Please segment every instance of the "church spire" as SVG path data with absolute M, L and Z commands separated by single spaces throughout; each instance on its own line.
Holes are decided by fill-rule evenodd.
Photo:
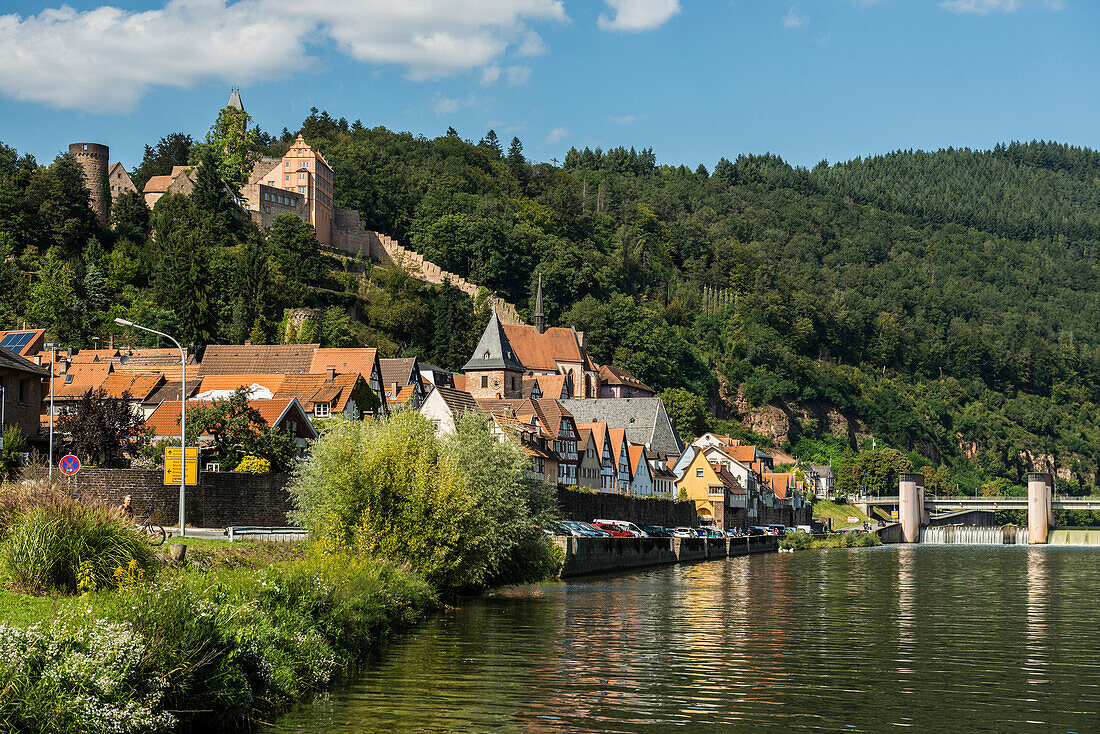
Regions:
M 534 316 L 534 324 L 537 331 L 541 334 L 545 333 L 546 329 L 546 322 L 543 305 L 542 282 L 541 272 L 539 276 Z

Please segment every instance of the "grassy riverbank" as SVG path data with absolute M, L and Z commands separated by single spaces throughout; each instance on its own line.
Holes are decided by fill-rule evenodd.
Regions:
M 830 534 L 823 538 L 816 538 L 812 535 L 802 532 L 791 532 L 779 541 L 779 548 L 787 550 L 802 550 L 836 548 L 867 547 L 875 547 L 883 544 L 877 533 L 864 533 L 858 534 L 849 532 Z
M 851 504 L 840 504 L 824 499 L 817 499 L 813 505 L 813 518 L 825 524 L 831 519 L 833 530 L 856 525 L 861 525 L 868 520 L 868 516 Z M 849 522 L 850 517 L 857 518 L 856 522 Z
M 0 602 L 18 613 L 0 627 L 0 730 L 44 733 L 213 731 L 245 728 L 329 685 L 389 637 L 413 625 L 437 603 L 434 591 L 419 577 L 388 562 L 345 554 L 323 554 L 303 547 L 296 558 L 268 563 L 268 553 L 231 554 L 238 567 L 220 565 L 209 571 L 200 564 L 162 570 L 156 581 L 62 599 L 39 598 L 7 593 L 0 596 Z

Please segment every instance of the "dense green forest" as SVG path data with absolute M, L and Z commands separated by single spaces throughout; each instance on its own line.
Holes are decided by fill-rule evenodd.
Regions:
M 1100 453 L 1100 291 L 1097 287 L 1100 216 L 1100 153 L 1053 143 L 1014 143 L 986 151 L 905 152 L 808 169 L 792 167 L 775 155 L 738 156 L 707 168 L 659 165 L 652 149 L 570 150 L 561 166 L 526 160 L 520 140 L 503 143 L 491 131 L 476 143 L 453 132 L 433 139 L 340 121 L 314 109 L 299 130 L 333 164 L 337 205 L 360 210 L 365 223 L 529 311 L 541 273 L 549 322 L 584 329 L 594 358 L 627 368 L 665 395 L 684 433 L 715 428 L 750 438 L 739 419 L 771 405 L 791 418 L 784 448 L 805 459 L 847 462 L 868 442 L 897 449 L 941 484 L 958 483 L 963 490 L 1013 491 L 1028 470 L 1050 461 L 1069 475 L 1058 491 L 1092 492 Z M 74 164 L 64 156 L 46 167 L 6 147 L 0 151 L 0 248 L 7 250 L 0 290 L 0 321 L 41 323 L 75 346 L 105 334 L 120 313 L 180 332 L 196 346 L 217 341 L 317 340 L 331 344 L 367 344 L 460 368 L 487 317 L 483 299 L 474 304 L 455 289 L 424 285 L 393 268 L 371 267 L 311 248 L 309 228 L 296 220 L 281 221 L 267 237 L 235 218 L 213 175 L 189 200 L 166 195 L 150 213 L 137 196 L 115 202 L 113 230 L 96 227 Z M 178 133 L 148 147 L 140 171 L 144 178 L 204 157 L 224 169 L 216 124 L 204 145 Z M 271 136 L 254 129 L 246 142 L 255 154 L 281 155 L 298 130 Z M 284 328 L 287 308 L 310 307 L 322 314 L 295 333 Z M 831 411 L 844 417 L 845 432 L 819 418 Z

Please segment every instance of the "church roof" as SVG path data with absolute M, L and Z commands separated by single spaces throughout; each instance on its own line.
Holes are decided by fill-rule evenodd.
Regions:
M 508 337 L 505 332 L 494 309 L 489 322 L 471 358 L 463 368 L 463 372 L 489 370 L 512 370 L 522 372 L 527 370 L 516 356 Z
M 579 363 L 583 365 L 583 369 L 593 369 L 585 351 L 581 348 L 575 331 L 571 328 L 559 327 L 547 328 L 542 334 L 533 326 L 522 324 L 505 324 L 503 328 L 520 362 L 529 370 L 558 371 L 558 362 Z
M 683 450 L 683 444 L 679 438 L 660 398 L 649 397 L 645 398 L 621 398 L 573 399 L 561 401 L 564 408 L 570 412 L 578 423 L 605 422 L 609 428 L 626 429 L 626 437 L 630 442 L 647 446 L 665 456 L 679 456 Z
M 227 105 L 229 107 L 235 108 L 239 110 L 243 110 L 243 105 L 238 90 L 234 88 L 231 92 Z

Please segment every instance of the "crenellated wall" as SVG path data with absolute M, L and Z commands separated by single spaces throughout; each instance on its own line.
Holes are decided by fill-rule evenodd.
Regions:
M 477 298 L 479 291 L 479 286 L 456 274 L 450 272 L 427 260 L 420 254 L 403 246 L 387 235 L 366 229 L 361 220 L 357 210 L 336 209 L 333 225 L 333 248 L 341 253 L 355 257 L 360 256 L 379 262 L 392 262 L 403 268 L 414 277 L 427 283 L 440 284 L 447 281 L 472 298 Z M 496 307 L 498 316 L 503 323 L 523 323 L 514 305 L 495 297 L 491 300 Z

